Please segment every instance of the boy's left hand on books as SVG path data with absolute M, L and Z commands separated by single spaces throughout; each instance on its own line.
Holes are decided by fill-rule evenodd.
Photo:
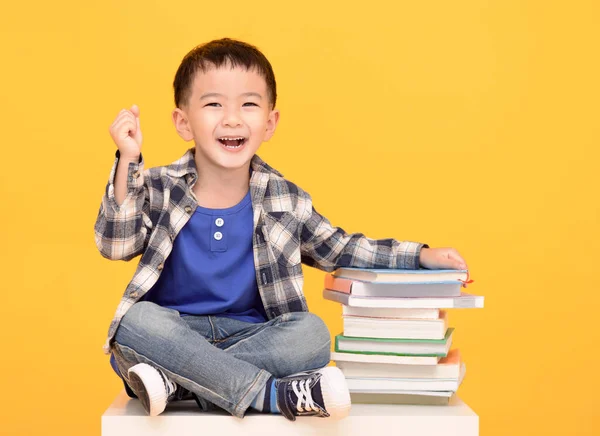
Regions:
M 419 257 L 419 262 L 421 267 L 429 269 L 461 269 L 468 270 L 468 267 L 465 261 L 460 255 L 456 249 L 447 247 L 449 248 L 422 248 Z M 466 288 L 468 284 L 464 283 L 463 286 Z

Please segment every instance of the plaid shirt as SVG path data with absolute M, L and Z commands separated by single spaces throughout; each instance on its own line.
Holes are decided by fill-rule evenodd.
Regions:
M 335 227 L 314 209 L 310 195 L 288 180 L 262 160 L 257 154 L 251 160 L 252 175 L 249 183 L 253 210 L 253 252 L 258 288 L 267 316 L 271 319 L 284 313 L 308 310 L 303 290 L 302 263 L 329 272 L 341 267 L 388 268 L 415 269 L 419 267 L 419 252 L 426 244 L 389 239 L 373 240 L 359 233 L 349 234 L 339 227 Z M 198 203 L 191 189 L 198 178 L 194 157 L 195 149 L 191 148 L 181 158 L 169 165 L 144 170 L 143 156 L 138 163 L 129 163 L 127 179 L 127 195 L 120 207 L 116 202 L 114 191 L 114 179 L 119 159 L 118 151 L 106 186 L 95 225 L 95 242 L 102 255 L 108 259 L 128 261 L 141 254 L 139 263 L 132 279 L 127 286 L 109 328 L 107 340 L 103 348 L 106 355 L 110 353 L 114 336 L 120 321 L 130 307 L 134 304 L 155 284 L 172 249 L 175 238 L 194 213 Z

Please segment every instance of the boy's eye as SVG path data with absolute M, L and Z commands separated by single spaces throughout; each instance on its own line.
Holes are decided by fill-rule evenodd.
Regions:
M 220 103 L 216 103 L 216 102 L 214 103 L 209 103 L 205 106 L 211 106 L 216 107 L 216 105 L 220 105 Z M 246 102 L 248 103 L 244 103 L 244 105 L 251 105 L 258 106 L 258 105 L 252 102 Z

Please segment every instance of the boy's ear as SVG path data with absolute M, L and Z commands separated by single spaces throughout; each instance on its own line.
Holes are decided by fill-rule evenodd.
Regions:
M 267 128 L 265 134 L 264 141 L 268 141 L 273 135 L 277 126 L 279 120 L 280 114 L 279 110 L 277 109 L 273 109 L 270 113 L 267 122 Z
M 173 123 L 180 137 L 186 141 L 191 141 L 193 138 L 193 134 L 190 128 L 187 116 L 184 111 L 179 108 L 175 108 L 172 113 L 172 117 Z

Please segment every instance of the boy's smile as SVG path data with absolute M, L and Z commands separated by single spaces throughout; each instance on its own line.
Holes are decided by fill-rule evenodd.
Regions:
M 199 71 L 194 79 L 191 96 L 186 106 L 173 110 L 173 121 L 181 137 L 187 141 L 194 140 L 196 147 L 196 161 L 197 165 L 214 170 L 243 170 L 247 172 L 251 160 L 263 141 L 268 141 L 274 133 L 279 117 L 279 111 L 271 108 L 265 79 L 255 70 L 246 71 L 243 67 L 231 67 L 228 63 L 219 68 L 213 67 L 204 72 Z

